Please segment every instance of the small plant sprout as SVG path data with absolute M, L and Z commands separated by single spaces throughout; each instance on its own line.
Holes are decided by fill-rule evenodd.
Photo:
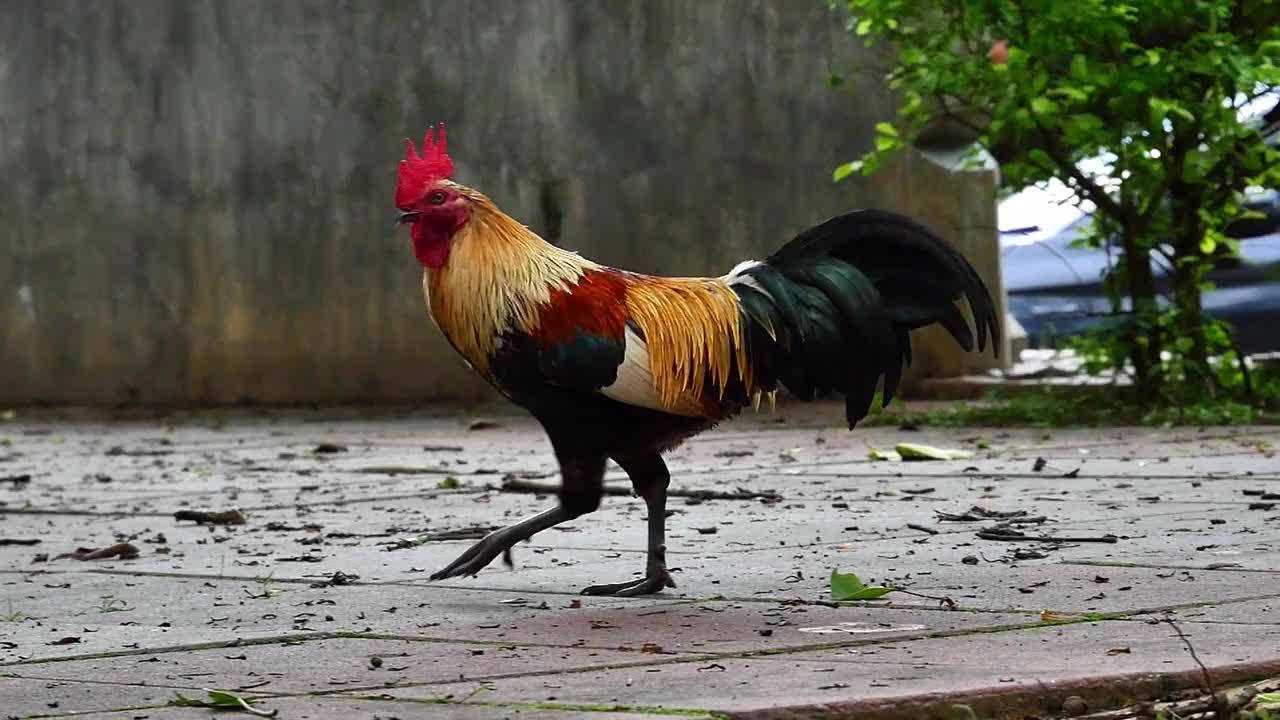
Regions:
M 125 612 L 131 609 L 127 601 L 112 595 L 106 595 L 101 597 L 101 601 L 97 607 L 99 613 Z
M 259 585 L 259 591 L 256 593 L 250 592 L 248 588 L 244 588 L 245 593 L 251 598 L 258 599 L 262 599 L 274 597 L 279 592 L 274 586 L 273 573 L 266 576 L 259 576 L 253 580 Z
M 14 609 L 11 599 L 7 604 L 7 613 L 0 615 L 0 621 L 15 623 L 23 622 L 33 617 L 19 610 Z

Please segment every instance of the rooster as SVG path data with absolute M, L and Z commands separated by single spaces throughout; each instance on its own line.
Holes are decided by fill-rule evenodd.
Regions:
M 675 587 L 665 561 L 665 511 L 669 474 L 662 453 L 769 397 L 771 404 L 780 385 L 802 400 L 836 391 L 843 395 L 850 430 L 868 414 L 878 385 L 885 405 L 894 397 L 904 366 L 910 363 L 910 331 L 934 324 L 942 324 L 965 351 L 984 350 L 989 337 L 997 354 L 1000 332 L 992 300 L 982 280 L 961 255 L 925 227 L 895 213 L 870 209 L 839 215 L 806 230 L 763 261 L 746 260 L 721 277 L 663 278 L 607 267 L 544 241 L 480 192 L 453 181 L 443 124 L 437 141 L 429 129 L 420 154 L 409 139 L 394 198 L 400 224 L 409 224 L 414 255 L 424 268 L 423 287 L 431 318 L 466 363 L 512 402 L 530 412 L 545 430 L 562 474 L 557 506 L 485 536 L 431 579 L 474 575 L 517 543 L 551 527 L 595 511 L 601 502 L 606 462 L 612 458 L 628 475 L 636 493 L 647 504 L 647 563 L 641 579 L 584 588 L 583 595 L 637 596 Z M 956 303 L 966 298 L 976 325 L 972 330 Z

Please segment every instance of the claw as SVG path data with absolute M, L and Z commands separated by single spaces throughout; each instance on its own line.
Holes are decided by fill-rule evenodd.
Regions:
M 647 575 L 643 578 L 628 582 L 590 586 L 580 591 L 582 595 L 624 597 L 632 597 L 657 593 L 666 588 L 675 588 L 676 585 L 667 570 L 663 569 L 658 573 Z
M 508 565 L 512 567 L 510 547 L 495 537 L 487 536 L 466 550 L 451 563 L 447 566 L 429 576 L 431 580 L 438 580 L 464 576 L 475 576 L 501 554 Z

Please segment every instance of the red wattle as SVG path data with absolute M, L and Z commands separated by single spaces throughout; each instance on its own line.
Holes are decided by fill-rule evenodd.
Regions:
M 414 224 L 411 229 L 411 236 L 413 243 L 415 255 L 420 263 L 425 267 L 433 269 L 441 269 L 447 260 L 449 252 L 450 234 L 443 228 L 435 227 L 428 221 L 421 221 Z

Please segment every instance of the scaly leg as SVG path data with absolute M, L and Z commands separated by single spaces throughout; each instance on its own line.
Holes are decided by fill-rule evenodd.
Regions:
M 561 467 L 562 485 L 560 503 L 557 507 L 547 510 L 507 527 L 491 532 L 466 551 L 446 567 L 430 576 L 432 580 L 476 574 L 500 555 L 508 552 L 516 543 L 528 539 L 536 533 L 593 511 L 597 509 L 602 495 L 602 481 L 606 460 L 605 456 L 573 451 L 557 445 L 557 456 Z
M 575 517 L 562 507 L 557 506 L 509 526 L 493 531 L 469 548 L 445 568 L 431 575 L 429 579 L 436 580 L 467 575 L 475 575 L 500 555 L 506 553 L 517 543 L 529 538 L 536 533 L 572 519 Z
M 668 587 L 677 587 L 667 570 L 665 558 L 665 510 L 670 474 L 659 454 L 637 458 L 614 458 L 628 474 L 637 492 L 646 502 L 648 514 L 648 547 L 645 578 L 628 582 L 590 586 L 580 592 L 586 595 L 608 595 L 622 597 L 645 595 L 659 592 Z

